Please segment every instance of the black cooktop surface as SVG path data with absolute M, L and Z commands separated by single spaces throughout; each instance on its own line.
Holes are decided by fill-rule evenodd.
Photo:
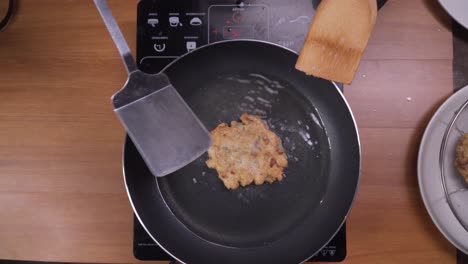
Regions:
M 145 72 L 150 73 L 158 72 L 175 59 L 184 54 L 204 45 L 224 40 L 235 39 L 253 39 L 275 43 L 295 51 L 299 52 L 302 47 L 312 17 L 320 0 L 294 0 L 290 1 L 274 0 L 229 1 L 225 0 L 173 0 L 169 1 L 159 0 L 143 0 L 138 4 L 137 25 L 137 62 L 140 69 Z M 137 259 L 144 260 L 173 260 L 173 258 L 163 250 L 151 239 L 135 217 L 134 224 L 134 254 Z M 335 262 L 342 261 L 346 256 L 346 225 L 343 225 L 333 239 L 315 256 L 308 261 L 322 261 Z M 379 9 L 387 0 L 378 0 Z

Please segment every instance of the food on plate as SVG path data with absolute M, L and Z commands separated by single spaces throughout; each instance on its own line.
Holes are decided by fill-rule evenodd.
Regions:
M 468 181 L 468 133 L 465 133 L 461 138 L 458 143 L 456 147 L 456 158 L 455 165 L 458 171 L 464 178 L 467 183 Z
M 209 158 L 206 162 L 208 167 L 216 170 L 220 179 L 228 189 L 236 189 L 240 186 L 246 186 L 253 183 L 260 185 L 265 182 L 272 183 L 276 180 L 280 182 L 283 178 L 283 170 L 288 164 L 287 158 L 280 138 L 273 132 L 269 128 L 265 121 L 257 116 L 244 113 L 240 118 L 240 122 L 232 121 L 230 125 L 223 123 L 219 124 L 215 129 L 210 132 L 213 142 L 208 151 Z

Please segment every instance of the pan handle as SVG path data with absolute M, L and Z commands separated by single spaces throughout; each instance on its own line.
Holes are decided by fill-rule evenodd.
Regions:
M 111 11 L 106 1 L 107 0 L 93 0 L 108 30 L 115 44 L 126 67 L 128 74 L 138 70 L 137 66 L 134 60 L 129 47 L 126 42 L 120 29 L 116 21 L 113 16 Z

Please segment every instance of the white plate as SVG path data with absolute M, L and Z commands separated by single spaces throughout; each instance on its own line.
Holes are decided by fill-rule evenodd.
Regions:
M 466 28 L 468 29 L 468 0 L 439 0 L 440 3 L 444 8 L 455 20 Z
M 422 139 L 419 151 L 418 160 L 418 178 L 420 191 L 427 210 L 433 221 L 440 231 L 453 245 L 468 255 L 468 233 L 455 216 L 450 207 L 447 201 L 441 177 L 441 172 L 439 164 L 440 149 L 445 131 L 455 113 L 465 102 L 468 98 L 468 85 L 453 95 L 439 108 L 430 121 Z

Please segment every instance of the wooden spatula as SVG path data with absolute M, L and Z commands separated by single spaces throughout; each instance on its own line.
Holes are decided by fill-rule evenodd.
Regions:
M 377 5 L 376 0 L 322 0 L 315 13 L 312 21 L 302 50 L 296 64 L 296 69 L 315 76 L 343 83 L 351 83 L 374 26 L 377 14 Z

